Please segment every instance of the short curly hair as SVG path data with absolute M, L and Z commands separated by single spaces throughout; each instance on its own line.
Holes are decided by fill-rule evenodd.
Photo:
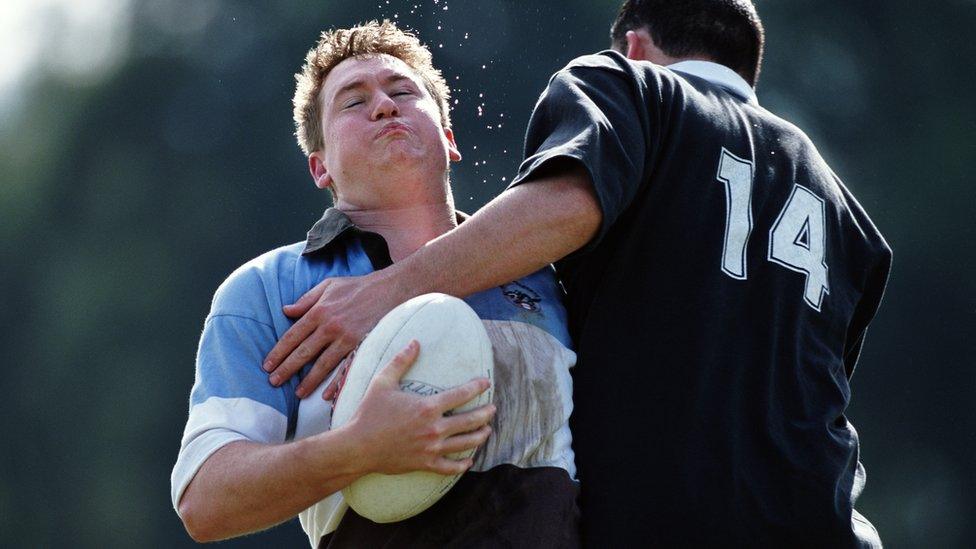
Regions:
M 297 85 L 293 101 L 293 112 L 298 143 L 306 156 L 325 147 L 321 124 L 321 105 L 318 97 L 324 81 L 332 69 L 344 60 L 354 57 L 367 57 L 384 54 L 398 58 L 415 71 L 439 108 L 442 128 L 450 128 L 450 115 L 449 111 L 450 89 L 440 71 L 433 67 L 431 51 L 411 32 L 401 30 L 392 21 L 386 20 L 380 23 L 374 20 L 346 29 L 337 29 L 323 32 L 315 47 L 308 51 L 301 71 L 295 75 Z

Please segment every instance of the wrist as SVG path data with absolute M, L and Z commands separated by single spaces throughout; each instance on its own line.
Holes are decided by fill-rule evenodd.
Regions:
M 313 437 L 298 442 L 307 444 L 305 449 L 310 457 L 310 462 L 316 464 L 312 468 L 321 478 L 315 480 L 324 482 L 337 477 L 348 478 L 347 484 L 364 475 L 372 472 L 371 457 L 366 450 L 367 445 L 357 429 L 350 423 L 342 427 L 330 430 Z
M 413 255 L 376 273 L 376 282 L 378 287 L 383 289 L 395 304 L 400 304 L 412 298 L 432 291 L 424 281 L 416 276 Z

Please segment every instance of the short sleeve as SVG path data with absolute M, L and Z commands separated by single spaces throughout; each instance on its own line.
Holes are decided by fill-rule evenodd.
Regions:
M 875 316 L 881 304 L 892 266 L 893 251 L 877 227 L 860 204 L 839 177 L 831 171 L 831 176 L 842 194 L 844 208 L 850 217 L 848 225 L 852 231 L 844 240 L 852 245 L 860 246 L 850 256 L 864 259 L 863 267 L 860 263 L 855 270 L 857 276 L 861 277 L 857 282 L 857 290 L 861 292 L 848 325 L 843 356 L 846 378 L 851 379 L 858 361 L 868 326 Z
M 892 252 L 887 243 L 882 240 L 878 260 L 868 274 L 863 294 L 855 309 L 848 331 L 844 355 L 845 372 L 848 379 L 852 378 L 864 341 L 868 325 L 879 309 L 889 276 L 892 262 Z
M 232 275 L 217 292 L 209 315 L 205 323 L 197 354 L 195 380 L 190 399 L 190 408 L 178 458 L 171 476 L 171 494 L 173 505 L 177 508 L 183 492 L 204 462 L 217 450 L 229 443 L 240 440 L 270 444 L 286 442 L 290 421 L 296 415 L 295 379 L 279 387 L 272 386 L 260 365 L 277 340 L 274 328 L 266 319 L 267 301 L 262 278 L 243 270 Z
M 600 230 L 588 247 L 594 247 L 632 201 L 645 180 L 653 140 L 651 132 L 656 123 L 659 100 L 649 96 L 657 86 L 652 71 L 638 71 L 631 63 L 615 52 L 604 53 L 579 58 L 553 76 L 537 103 L 530 120 L 526 136 L 524 158 L 511 188 L 530 180 L 548 161 L 560 158 L 573 159 L 583 164 L 591 177 L 603 215 Z

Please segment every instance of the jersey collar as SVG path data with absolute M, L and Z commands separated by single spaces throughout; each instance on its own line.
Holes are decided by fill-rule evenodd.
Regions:
M 302 253 L 304 255 L 312 254 L 325 248 L 334 241 L 341 235 L 348 232 L 356 227 L 345 213 L 335 208 L 330 207 L 324 213 L 322 217 L 312 226 L 308 232 L 305 247 Z
M 675 63 L 665 67 L 673 71 L 701 78 L 721 87 L 752 104 L 759 104 L 754 89 L 738 73 L 723 65 L 713 62 L 697 60 L 689 60 Z
M 334 242 L 339 241 L 346 235 L 353 234 L 366 235 L 383 240 L 378 234 L 362 230 L 354 224 L 344 212 L 331 206 L 326 210 L 321 218 L 308 231 L 305 245 L 302 255 L 308 256 L 325 249 Z M 455 215 L 459 224 L 468 218 L 467 214 L 455 210 Z

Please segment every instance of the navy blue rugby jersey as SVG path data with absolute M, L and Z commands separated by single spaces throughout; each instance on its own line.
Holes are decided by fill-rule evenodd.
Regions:
M 880 545 L 876 530 L 852 507 L 864 483 L 857 433 L 845 416 L 852 374 L 868 324 L 879 305 L 891 263 L 891 250 L 865 212 L 800 130 L 759 106 L 745 80 L 721 65 L 697 62 L 719 76 L 708 78 L 646 62 L 633 62 L 611 51 L 578 58 L 553 77 L 534 110 L 526 136 L 525 159 L 512 186 L 525 183 L 551 159 L 568 158 L 583 164 L 590 174 L 604 216 L 597 235 L 587 246 L 556 264 L 567 291 L 570 332 L 577 347 L 572 428 L 580 480 L 583 542 L 592 546 L 674 545 L 858 547 Z

